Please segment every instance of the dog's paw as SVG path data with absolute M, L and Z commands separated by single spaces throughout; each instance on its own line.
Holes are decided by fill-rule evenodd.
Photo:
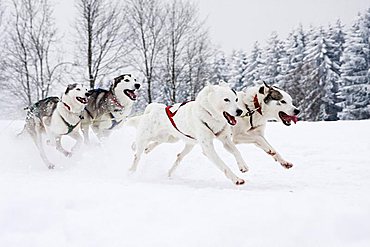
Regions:
M 237 185 L 242 185 L 246 182 L 242 179 L 237 179 L 235 183 Z
M 284 162 L 280 164 L 284 167 L 284 168 L 289 169 L 293 167 L 293 164 L 289 162 Z
M 72 157 L 72 152 L 64 152 L 64 155 L 69 158 Z
M 246 167 L 240 167 L 239 170 L 243 173 L 247 172 L 249 169 L 249 168 L 245 166 Z

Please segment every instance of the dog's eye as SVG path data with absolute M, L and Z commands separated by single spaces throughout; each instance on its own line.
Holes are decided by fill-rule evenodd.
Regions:
M 75 90 L 79 91 L 82 89 L 78 88 Z
M 224 100 L 225 102 L 229 102 L 231 101 L 227 98 L 225 98 Z
M 236 102 L 238 102 L 238 98 L 236 98 Z
M 286 104 L 286 101 L 284 100 L 279 101 L 283 104 Z
M 127 82 L 131 81 L 128 79 L 123 80 L 126 82 Z

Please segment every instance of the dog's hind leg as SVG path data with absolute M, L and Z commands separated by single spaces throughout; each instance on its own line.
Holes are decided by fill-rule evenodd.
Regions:
M 239 151 L 234 144 L 229 136 L 226 136 L 219 138 L 223 144 L 224 148 L 234 156 L 238 165 L 240 171 L 243 172 L 243 173 L 248 171 L 248 168 Z
M 246 182 L 242 179 L 237 177 L 226 165 L 220 158 L 216 152 L 214 148 L 212 139 L 205 139 L 201 140 L 198 140 L 202 147 L 203 152 L 205 156 L 206 156 L 224 173 L 226 177 L 230 179 L 234 184 L 239 185 L 243 184 Z
M 159 145 L 162 143 L 159 142 L 152 142 L 148 144 L 144 151 L 146 154 L 150 153 L 151 151 Z
M 34 131 L 36 132 L 30 131 L 31 136 L 35 143 L 39 151 L 41 157 L 45 164 L 47 165 L 48 169 L 54 169 L 55 165 L 49 161 L 47 157 L 46 156 L 42 143 L 42 133 L 38 130 Z M 36 129 L 38 128 L 36 125 Z
M 180 163 L 185 156 L 190 153 L 194 146 L 194 144 L 191 144 L 187 143 L 182 151 L 178 154 L 177 153 L 177 158 L 175 162 L 171 168 L 168 173 L 168 176 L 171 177 L 173 173 Z
M 135 172 L 137 169 L 138 164 L 140 160 L 141 156 L 143 153 L 148 142 L 146 141 L 136 141 L 136 151 L 134 156 L 134 160 L 132 165 L 129 170 L 131 172 Z

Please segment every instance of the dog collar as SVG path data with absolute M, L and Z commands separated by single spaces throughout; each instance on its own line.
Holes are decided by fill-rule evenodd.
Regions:
M 62 102 L 64 105 L 68 110 L 69 111 L 71 111 L 71 107 L 69 105 L 62 101 Z
M 262 108 L 258 100 L 257 93 L 254 97 L 253 101 L 254 105 L 256 111 L 262 115 Z
M 112 95 L 110 98 L 112 102 L 122 110 L 124 107 L 125 106 L 121 105 L 113 94 L 112 92 L 111 96 Z

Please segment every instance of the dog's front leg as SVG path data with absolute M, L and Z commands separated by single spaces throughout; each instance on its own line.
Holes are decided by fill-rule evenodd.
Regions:
M 43 146 L 42 141 L 42 133 L 38 130 L 37 130 L 33 133 L 31 133 L 32 138 L 33 138 L 36 145 L 39 150 L 40 154 L 41 157 L 45 164 L 47 165 L 48 169 L 54 169 L 55 167 L 55 165 L 49 161 L 47 157 L 46 156 Z M 36 128 L 40 128 L 38 125 Z
M 220 158 L 216 152 L 213 145 L 213 141 L 210 137 L 209 139 L 198 139 L 203 151 L 204 155 L 208 157 L 223 173 L 224 171 L 225 176 L 231 180 L 234 184 L 239 185 L 243 184 L 246 182 L 242 179 L 237 177 L 226 165 Z
M 84 123 L 83 121 L 85 120 L 82 120 L 81 125 L 81 130 L 83 134 L 84 142 L 87 145 L 89 145 L 90 142 L 89 137 L 89 123 Z
M 82 145 L 83 139 L 79 132 L 77 131 L 72 131 L 74 132 L 70 133 L 70 137 L 74 139 L 76 142 L 74 146 L 72 147 L 71 151 L 71 155 L 77 151 L 81 146 Z
M 56 138 L 55 136 L 56 145 L 56 149 L 62 153 L 67 157 L 70 157 L 71 156 L 71 152 L 66 151 L 62 146 L 61 143 L 61 136 L 57 136 Z
M 255 136 L 253 136 L 254 142 L 254 143 L 262 149 L 269 155 L 273 157 L 275 161 L 279 162 L 284 168 L 288 169 L 292 167 L 293 165 L 293 164 L 283 159 L 279 153 L 270 145 L 264 137 L 265 136 L 257 135 Z
M 222 143 L 223 143 L 225 149 L 229 152 L 234 156 L 236 160 L 240 171 L 244 173 L 248 171 L 248 167 L 242 157 L 239 151 L 236 147 L 234 143 L 232 141 L 230 136 L 228 135 L 226 135 L 219 138 Z

